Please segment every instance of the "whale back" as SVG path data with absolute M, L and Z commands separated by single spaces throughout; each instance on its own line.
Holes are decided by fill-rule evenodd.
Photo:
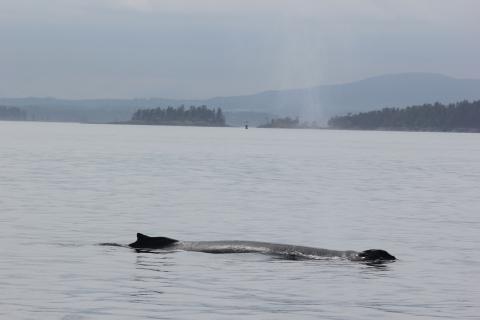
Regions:
M 164 248 L 169 246 L 177 242 L 178 242 L 178 240 L 165 237 L 152 237 L 139 233 L 137 233 L 137 240 L 129 245 L 130 247 L 137 248 L 146 248 L 153 249 Z
M 379 249 L 369 249 L 358 253 L 358 255 L 362 260 L 369 261 L 379 261 L 396 260 L 396 257 L 388 253 L 387 251 Z
M 354 261 L 364 261 L 370 263 L 381 263 L 385 261 L 395 261 L 396 257 L 381 249 L 369 249 L 364 251 L 358 252 L 350 250 L 344 251 L 331 250 L 311 247 L 263 242 L 230 240 L 224 241 L 200 241 L 196 242 L 186 241 L 181 242 L 175 239 L 164 237 L 151 237 L 137 232 L 137 240 L 128 246 L 139 249 L 154 249 L 173 248 L 181 250 L 211 253 L 260 253 L 285 256 L 299 258 L 308 258 L 315 259 L 321 257 L 342 257 Z

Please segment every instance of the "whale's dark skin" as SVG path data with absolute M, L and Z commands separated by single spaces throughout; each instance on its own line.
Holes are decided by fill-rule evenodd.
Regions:
M 128 246 L 138 249 L 163 249 L 193 251 L 211 253 L 260 253 L 276 255 L 282 255 L 287 257 L 313 259 L 325 257 L 337 257 L 344 258 L 354 261 L 381 262 L 397 260 L 394 256 L 390 255 L 387 251 L 378 249 L 371 249 L 359 252 L 351 250 L 343 251 L 332 250 L 302 246 L 271 243 L 265 242 L 231 240 L 227 241 L 201 241 L 197 242 L 181 241 L 165 237 L 151 237 L 137 232 L 137 240 Z

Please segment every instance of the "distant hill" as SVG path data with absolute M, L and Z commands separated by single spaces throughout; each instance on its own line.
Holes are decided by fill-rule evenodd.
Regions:
M 385 75 L 345 84 L 317 86 L 312 88 L 265 92 L 246 96 L 215 98 L 207 100 L 206 104 L 221 107 L 228 111 L 233 110 L 244 109 L 248 106 L 252 110 L 285 116 L 298 116 L 302 119 L 324 121 L 333 116 L 346 114 L 350 112 L 363 112 L 386 107 L 402 107 L 406 105 L 412 105 L 437 102 L 448 103 L 464 100 L 474 100 L 480 98 L 480 79 L 458 79 L 438 74 L 416 73 Z
M 448 103 L 465 100 L 480 100 L 480 79 L 458 79 L 438 74 L 424 73 L 406 73 L 379 76 L 345 84 L 325 85 L 310 88 L 274 91 L 268 91 L 250 95 L 222 97 L 200 100 L 190 100 L 154 98 L 148 99 L 117 99 L 71 100 L 48 98 L 26 98 L 16 99 L 0 98 L 0 105 L 22 107 L 27 113 L 27 117 L 37 120 L 58 121 L 101 122 L 127 121 L 137 109 L 186 105 L 206 105 L 210 108 L 221 108 L 225 112 L 227 123 L 239 124 L 244 121 L 255 123 L 263 123 L 275 117 L 298 117 L 302 120 L 325 122 L 333 116 L 369 111 L 389 107 L 400 107 L 408 105 L 418 105 L 437 102 Z

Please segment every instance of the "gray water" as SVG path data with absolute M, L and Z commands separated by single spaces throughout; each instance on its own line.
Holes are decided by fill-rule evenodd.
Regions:
M 480 134 L 384 132 L 174 127 L 0 122 L 0 319 L 410 319 L 478 319 L 480 312 Z M 191 252 L 138 253 L 126 247 L 100 246 L 103 241 L 124 244 L 134 241 L 136 232 L 185 240 L 253 240 L 312 246 L 342 250 L 386 249 L 400 260 L 379 267 L 338 259 L 291 261 L 258 254 L 214 254 Z

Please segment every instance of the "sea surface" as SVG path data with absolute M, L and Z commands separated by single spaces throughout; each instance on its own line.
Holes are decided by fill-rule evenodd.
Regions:
M 480 319 L 480 134 L 260 129 L 109 125 L 26 122 L 0 122 L 0 319 L 290 319 Z M 383 265 L 370 265 L 338 259 L 312 260 L 286 260 L 259 254 L 214 254 L 179 251 L 175 252 L 139 253 L 127 247 L 98 245 L 102 243 L 128 244 L 136 239 L 136 232 L 185 240 L 252 240 L 304 245 L 343 250 L 385 249 L 397 257 L 398 261 Z

